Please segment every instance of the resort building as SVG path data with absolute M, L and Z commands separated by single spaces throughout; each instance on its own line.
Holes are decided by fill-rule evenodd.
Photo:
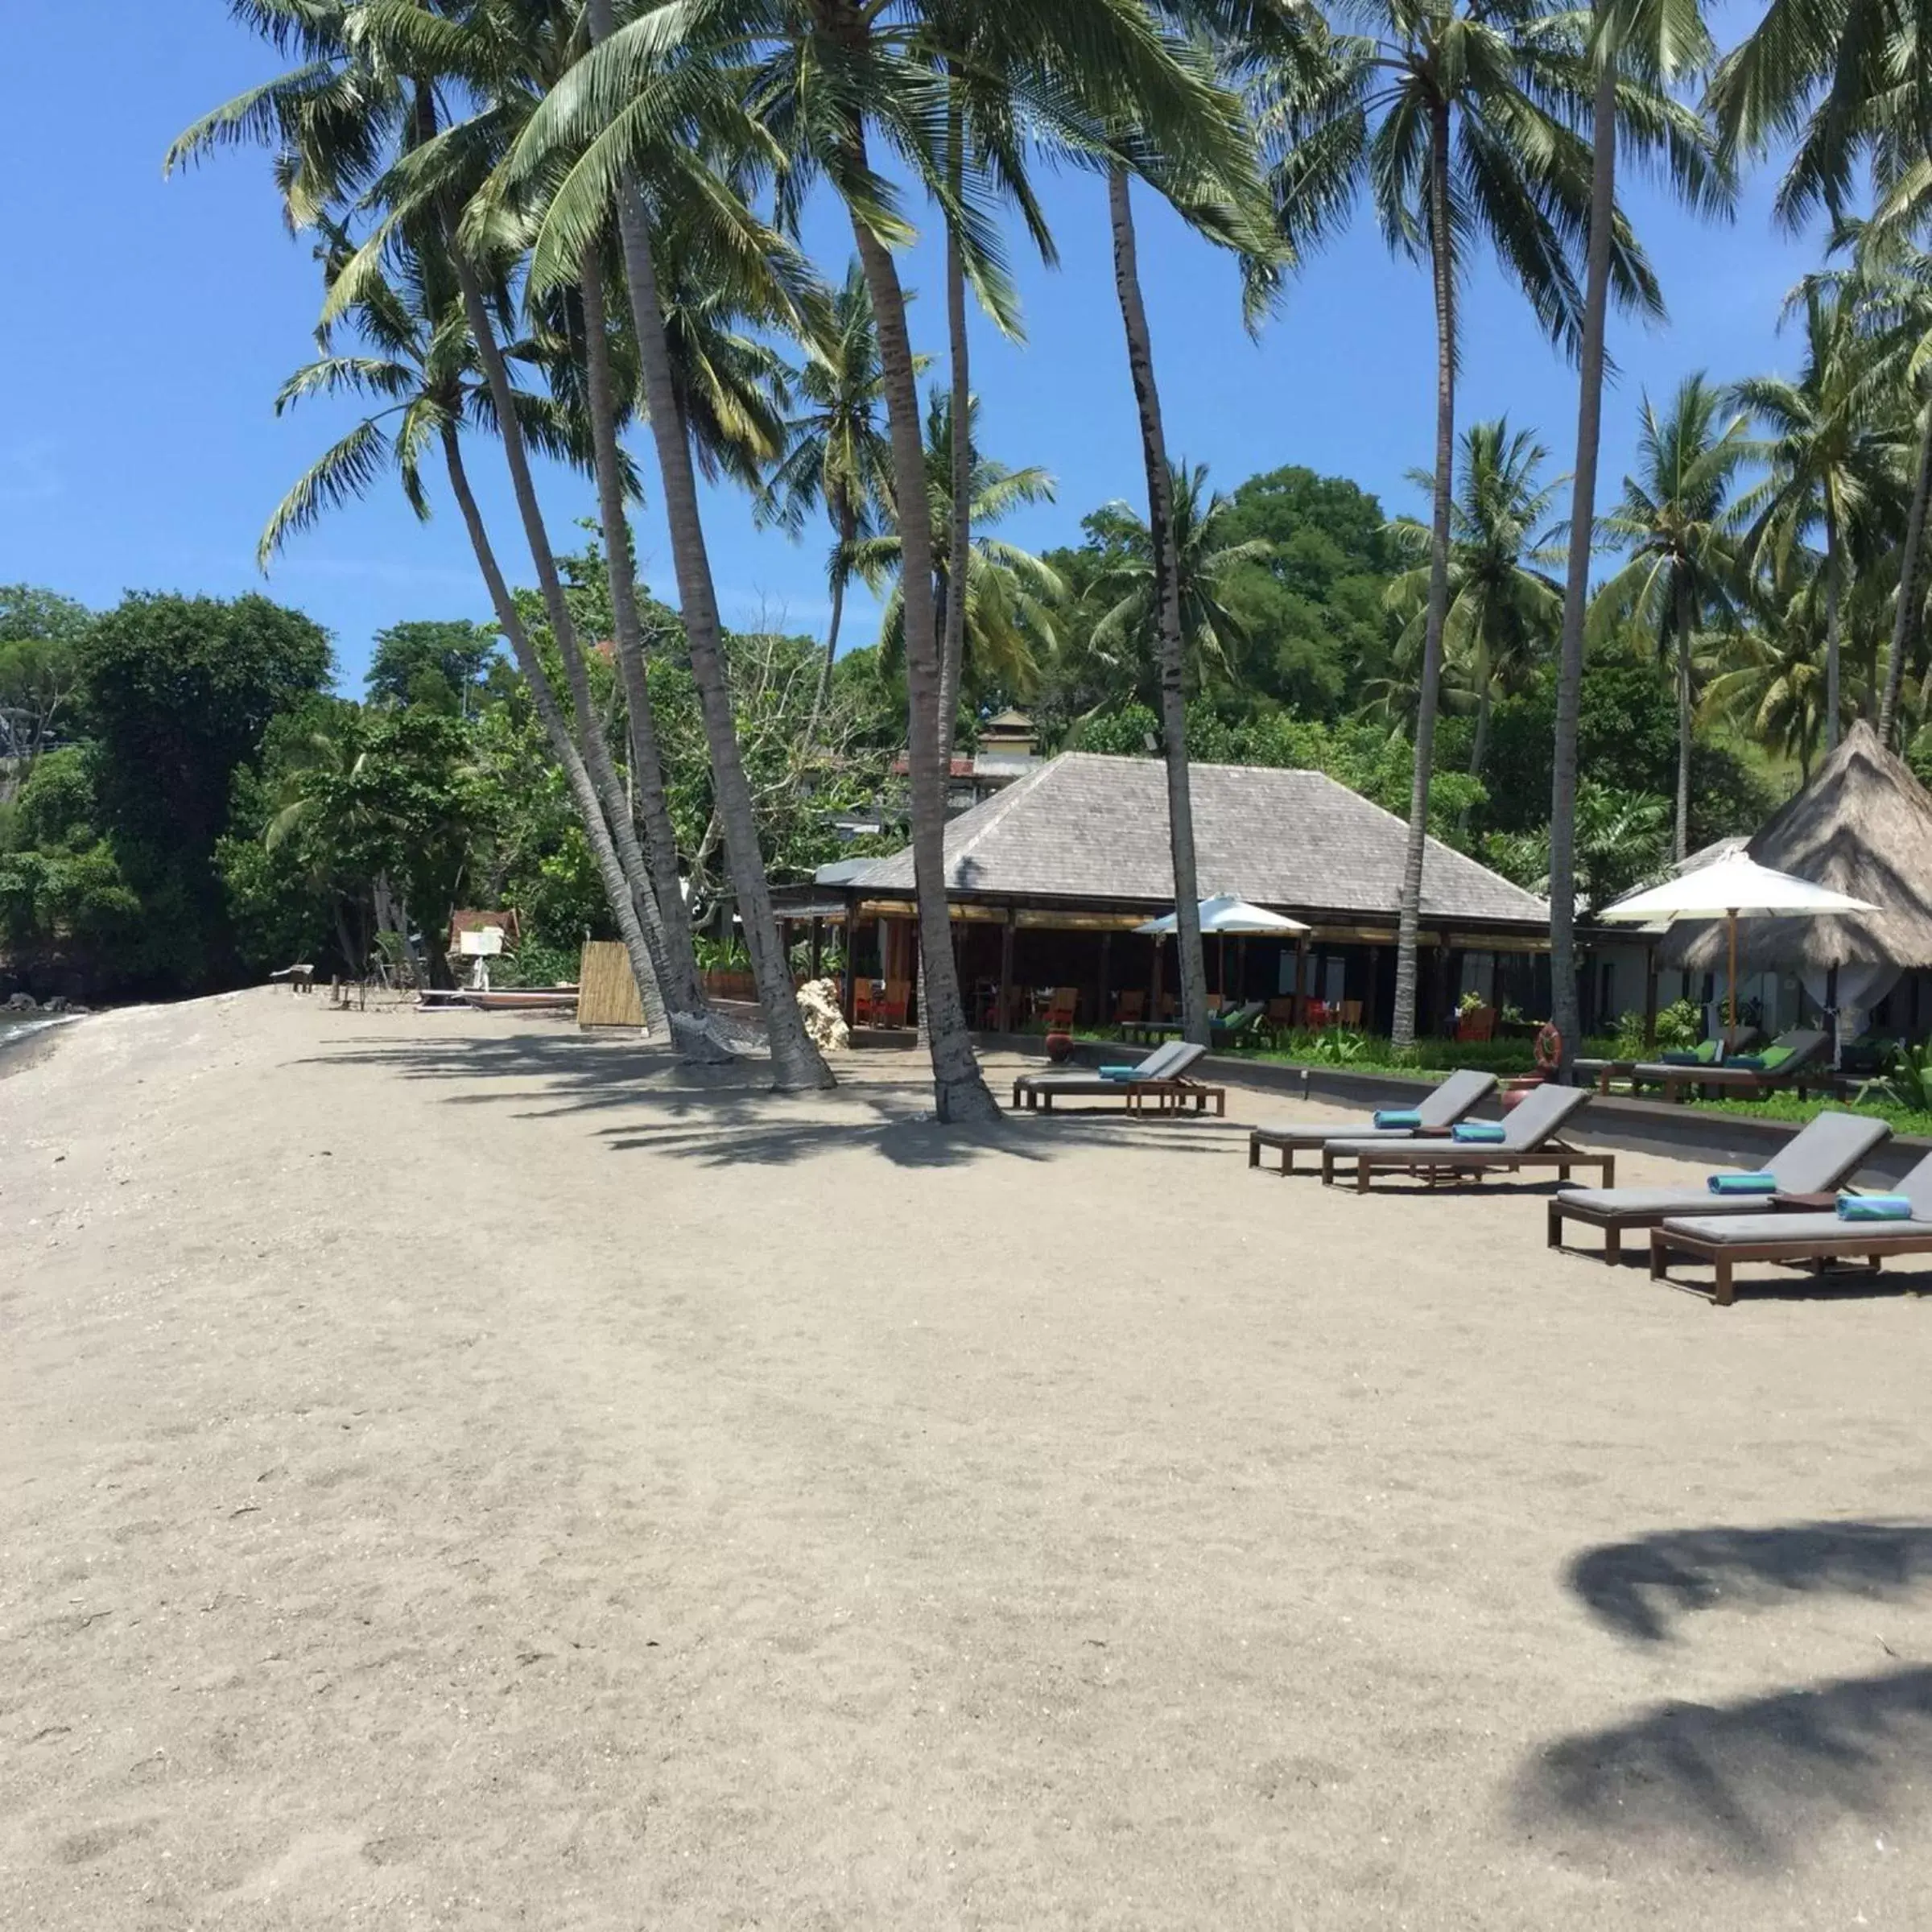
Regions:
M 1174 905 L 1164 765 L 1158 760 L 1068 753 L 1034 765 L 949 824 L 944 846 L 956 954 L 975 1025 L 995 1030 L 1021 1026 L 1041 1009 L 1048 989 L 1075 988 L 1082 1024 L 1162 1011 L 1175 992 L 1172 945 L 1133 930 Z M 1191 768 L 1199 886 L 1203 896 L 1228 894 L 1307 924 L 1304 936 L 1210 939 L 1207 947 L 1209 989 L 1228 1001 L 1291 1001 L 1368 1029 L 1387 1029 L 1393 1010 L 1397 919 L 1406 836 L 1405 823 L 1326 775 L 1310 770 L 1198 764 Z M 1543 902 L 1461 853 L 1431 840 L 1425 865 L 1419 968 L 1419 1026 L 1441 1030 L 1464 990 L 1538 1016 L 1549 1009 L 1547 910 Z M 910 848 L 871 862 L 846 861 L 818 875 L 810 916 L 843 914 L 858 979 L 907 990 L 917 977 L 914 865 Z M 897 1020 L 907 993 L 888 996 Z

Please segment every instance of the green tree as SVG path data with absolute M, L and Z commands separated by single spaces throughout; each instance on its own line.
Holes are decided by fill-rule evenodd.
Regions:
M 78 677 L 78 644 L 92 618 L 85 606 L 50 590 L 23 584 L 0 584 L 0 799 L 9 796 L 28 778 L 35 759 L 67 734 L 73 721 Z
M 467 719 L 475 716 L 483 701 L 489 671 L 497 659 L 500 640 L 493 628 L 467 621 L 418 621 L 394 624 L 376 634 L 371 661 L 364 681 L 369 702 L 396 706 L 422 703 Z
M 143 913 L 141 964 L 155 986 L 188 993 L 233 978 L 239 966 L 213 856 L 228 819 L 236 771 L 254 762 L 270 720 L 320 689 L 331 672 L 328 636 L 307 617 L 255 595 L 232 601 L 138 594 L 100 617 L 81 644 L 82 704 L 89 733 L 97 821 Z

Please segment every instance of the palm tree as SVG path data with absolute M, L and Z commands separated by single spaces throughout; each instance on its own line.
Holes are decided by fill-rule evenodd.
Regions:
M 1485 765 L 1493 698 L 1499 684 L 1519 689 L 1532 675 L 1560 622 L 1563 591 L 1546 572 L 1531 567 L 1558 555 L 1546 525 L 1562 481 L 1545 486 L 1538 477 L 1549 452 L 1528 431 L 1511 432 L 1505 418 L 1472 425 L 1462 436 L 1461 481 L 1452 502 L 1449 602 L 1443 630 L 1445 667 L 1459 665 L 1476 711 L 1468 773 L 1480 779 Z M 1410 614 L 1397 651 L 1413 662 L 1425 621 L 1429 574 L 1426 530 L 1406 522 L 1393 526 L 1395 535 L 1422 560 L 1392 580 L 1385 594 L 1389 609 Z M 1418 470 L 1410 479 L 1433 498 L 1435 477 Z M 1459 828 L 1466 831 L 1469 809 L 1464 807 Z
M 1732 190 L 1729 167 L 1714 162 L 1703 118 L 1683 109 L 1671 93 L 1686 77 L 1707 70 L 1715 51 L 1697 0 L 1593 0 L 1588 51 L 1594 67 L 1591 113 L 1591 179 L 1585 246 L 1584 305 L 1580 332 L 1578 427 L 1570 524 L 1573 532 L 1589 533 L 1595 522 L 1618 144 L 1636 132 L 1645 147 L 1664 151 L 1669 177 L 1682 199 L 1713 210 L 1728 205 Z M 1556 687 L 1552 768 L 1550 920 L 1554 1021 L 1567 1055 L 1580 1033 L 1574 940 L 1578 780 L 1577 757 L 1591 546 L 1582 539 L 1573 543 L 1567 561 Z
M 588 0 L 584 15 L 593 48 L 535 108 L 500 170 L 499 188 L 508 195 L 561 183 L 543 203 L 530 279 L 538 292 L 572 279 L 586 248 L 615 221 L 646 411 L 658 464 L 691 670 L 699 692 L 719 817 L 778 1088 L 792 1090 L 833 1084 L 831 1073 L 804 1030 L 779 943 L 749 782 L 737 741 L 723 656 L 723 633 L 697 493 L 697 468 L 671 330 L 678 305 L 675 271 L 659 255 L 663 237 L 681 227 L 687 240 L 683 258 L 729 262 L 737 273 L 756 272 L 770 292 L 773 308 L 799 315 L 794 300 L 809 279 L 778 236 L 750 214 L 736 181 L 714 165 L 720 133 L 741 123 L 726 74 L 708 57 L 688 60 L 667 80 L 654 57 L 644 63 L 660 115 L 603 114 L 585 95 L 609 67 L 616 21 L 610 0 Z M 600 139 L 615 117 L 628 140 Z
M 1872 346 L 1862 326 L 1858 291 L 1835 278 L 1809 278 L 1794 294 L 1786 312 L 1802 316 L 1804 354 L 1797 378 L 1762 377 L 1739 382 L 1731 394 L 1771 432 L 1762 449 L 1772 473 L 1757 498 L 1763 505 L 1744 539 L 1747 559 L 1782 557 L 1814 529 L 1823 530 L 1827 750 L 1836 749 L 1839 733 L 1841 610 L 1851 559 L 1883 546 L 1886 524 L 1909 493 L 1904 476 L 1905 426 L 1874 414 Z
M 1052 568 L 1019 547 L 984 533 L 1016 510 L 1055 500 L 1054 481 L 1037 466 L 1016 470 L 982 455 L 970 432 L 977 419 L 977 401 L 972 401 L 966 469 L 972 499 L 968 526 L 979 532 L 968 547 L 964 596 L 956 596 L 951 552 L 937 563 L 933 593 L 943 612 L 960 611 L 965 642 L 961 671 L 1021 696 L 1028 692 L 1038 677 L 1038 653 L 1055 646 L 1055 607 L 1064 597 L 1064 585 Z M 903 550 L 895 531 L 856 543 L 851 552 L 852 567 L 876 593 L 892 581 L 882 616 L 881 646 L 889 662 L 903 657 L 905 601 L 898 582 Z M 929 401 L 926 430 L 928 493 L 935 529 L 955 527 L 951 496 L 959 468 L 950 394 L 935 390 Z
M 650 932 L 658 910 L 650 891 L 636 892 L 605 815 L 603 801 L 510 591 L 469 484 L 459 439 L 464 427 L 499 427 L 497 396 L 477 376 L 476 353 L 448 266 L 434 256 L 399 252 L 394 282 L 363 274 L 356 301 L 318 338 L 323 354 L 291 378 L 277 398 L 278 413 L 310 395 L 347 394 L 366 397 L 378 407 L 320 456 L 286 496 L 264 530 L 260 553 L 264 568 L 290 536 L 313 525 L 327 510 L 363 495 L 393 469 L 415 513 L 427 519 L 430 504 L 421 466 L 426 456 L 440 452 L 498 618 L 568 782 L 638 983 L 647 1025 L 656 1030 L 667 1023 L 661 989 L 662 935 Z M 558 454 L 576 454 L 555 412 L 537 398 L 512 391 L 520 431 Z M 332 277 L 353 257 L 341 229 L 324 225 L 326 264 Z M 353 329 L 363 353 L 335 353 L 334 334 Z
M 780 208 L 791 219 L 814 180 L 827 180 L 846 207 L 876 317 L 903 560 L 913 837 L 927 1027 L 934 1064 L 936 1108 L 943 1119 L 995 1118 L 997 1110 L 977 1067 L 960 992 L 944 881 L 944 766 L 937 737 L 943 668 L 932 590 L 934 535 L 924 487 L 921 415 L 905 296 L 892 252 L 912 237 L 895 188 L 871 163 L 872 142 L 885 145 L 984 261 L 992 259 L 996 238 L 981 207 L 953 190 L 945 137 L 948 114 L 946 76 L 934 64 L 948 0 L 908 0 L 888 10 L 871 0 L 687 0 L 649 8 L 601 43 L 552 99 L 551 128 L 588 143 L 549 219 L 573 196 L 576 216 L 634 200 L 624 182 L 650 183 L 647 167 L 691 78 L 730 75 L 729 100 L 750 101 L 758 123 L 740 146 L 781 156 Z M 1005 51 L 1005 85 L 1048 121 L 1063 120 L 1071 98 L 1096 126 L 1141 125 L 1148 147 L 1199 134 L 1200 92 L 1140 0 L 976 0 L 975 27 Z M 675 530 L 683 514 L 667 481 Z
M 1818 553 L 1801 547 L 1780 555 L 1774 573 L 1751 584 L 1748 595 L 1748 624 L 1722 638 L 1721 649 L 1711 654 L 1713 674 L 1707 681 L 1701 706 L 1703 715 L 1727 721 L 1769 750 L 1798 759 L 1802 779 L 1807 779 L 1826 730 L 1829 689 L 1824 666 L 1826 567 Z
M 822 712 L 828 699 L 855 547 L 861 537 L 873 535 L 890 502 L 891 451 L 879 423 L 884 381 L 869 287 L 855 258 L 835 299 L 830 328 L 806 345 L 807 359 L 795 377 L 795 392 L 806 407 L 784 423 L 782 455 L 753 502 L 756 517 L 799 534 L 812 510 L 823 509 L 835 535 L 828 570 L 831 609 L 814 712 Z
M 1235 507 L 1229 497 L 1208 490 L 1208 467 L 1183 464 L 1170 471 L 1168 488 L 1174 563 L 1171 580 L 1181 638 L 1184 683 L 1198 691 L 1213 679 L 1232 683 L 1236 648 L 1248 641 L 1248 626 L 1226 599 L 1230 582 L 1237 569 L 1264 563 L 1274 548 L 1264 539 L 1232 539 L 1227 528 Z M 1116 559 L 1096 579 L 1088 594 L 1102 611 L 1092 629 L 1088 649 L 1100 658 L 1134 665 L 1138 684 L 1144 668 L 1152 668 L 1157 685 L 1161 680 L 1159 603 L 1167 588 L 1158 564 L 1156 545 L 1149 526 L 1123 504 L 1109 507 L 1108 529 L 1116 543 Z
M 1662 416 L 1646 394 L 1641 407 L 1637 474 L 1624 476 L 1621 497 L 1596 526 L 1599 540 L 1628 559 L 1600 589 L 1591 607 L 1591 630 L 1599 639 L 1629 624 L 1654 642 L 1659 658 L 1674 665 L 1679 716 L 1674 849 L 1678 861 L 1687 856 L 1693 716 L 1693 642 L 1707 626 L 1730 621 L 1744 516 L 1734 492 L 1739 473 L 1754 456 L 1747 417 L 1726 409 L 1720 393 L 1699 372 L 1686 378 Z
M 1458 290 L 1478 239 L 1486 239 L 1550 336 L 1571 350 L 1579 347 L 1584 306 L 1575 257 L 1587 232 L 1592 175 L 1591 152 L 1575 129 L 1596 80 L 1571 19 L 1531 2 L 1496 10 L 1465 0 L 1372 0 L 1359 11 L 1360 31 L 1340 44 L 1331 69 L 1312 78 L 1294 70 L 1274 76 L 1269 127 L 1285 150 L 1275 171 L 1281 223 L 1290 245 L 1303 251 L 1335 226 L 1364 185 L 1391 247 L 1430 265 L 1437 334 L 1435 487 L 1409 833 L 1399 917 L 1393 1038 L 1407 1044 L 1415 1035 L 1418 925 L 1438 691 L 1450 591 Z M 1620 301 L 1655 315 L 1662 308 L 1653 278 L 1620 216 L 1600 225 L 1608 287 Z

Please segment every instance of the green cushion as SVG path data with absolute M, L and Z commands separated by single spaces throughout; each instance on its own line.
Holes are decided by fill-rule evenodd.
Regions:
M 1719 1049 L 1719 1042 L 1714 1038 L 1703 1042 L 1695 1049 L 1695 1056 L 1699 1063 L 1708 1064 L 1715 1063 L 1718 1058 Z
M 1773 1046 L 1765 1051 L 1758 1056 L 1759 1064 L 1765 1071 L 1773 1071 L 1791 1058 L 1794 1050 L 1788 1046 Z

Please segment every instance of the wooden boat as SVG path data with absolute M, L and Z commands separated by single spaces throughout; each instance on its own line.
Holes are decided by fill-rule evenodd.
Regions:
M 425 989 L 420 997 L 426 1006 L 465 1005 L 485 1010 L 510 1011 L 575 1009 L 580 996 L 575 985 L 543 989 L 522 989 L 495 990 L 456 989 Z

